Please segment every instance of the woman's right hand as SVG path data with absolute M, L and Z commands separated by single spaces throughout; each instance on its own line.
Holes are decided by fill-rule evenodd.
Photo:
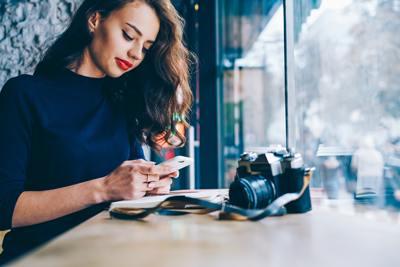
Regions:
M 153 162 L 148 162 L 139 158 L 139 160 L 132 160 L 124 162 L 106 177 L 101 178 L 102 202 L 106 202 L 120 200 L 129 200 L 138 199 L 144 196 L 147 191 L 153 190 L 156 184 L 155 182 L 159 180 L 159 174 L 171 173 L 176 171 L 176 169 L 166 166 L 155 166 Z
M 21 193 L 15 206 L 12 221 L 12 227 L 19 227 L 32 225 L 48 221 L 70 214 L 99 203 L 120 200 L 128 200 L 140 198 L 155 188 L 162 188 L 167 186 L 172 181 L 169 179 L 161 179 L 159 182 L 159 174 L 171 173 L 175 171 L 168 166 L 154 166 L 154 163 L 149 162 L 142 160 L 134 160 L 132 161 L 126 161 L 105 177 L 91 180 L 73 185 L 55 189 L 42 191 L 25 191 Z M 147 182 L 148 175 L 151 182 Z

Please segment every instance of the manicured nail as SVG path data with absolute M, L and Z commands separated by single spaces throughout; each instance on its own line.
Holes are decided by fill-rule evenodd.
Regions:
M 145 164 L 149 165 L 153 165 L 156 163 L 151 161 L 146 161 Z
M 148 185 L 149 188 L 154 188 L 155 186 L 155 182 L 150 182 Z
M 170 171 L 173 172 L 174 172 L 178 170 L 175 168 L 170 168 Z

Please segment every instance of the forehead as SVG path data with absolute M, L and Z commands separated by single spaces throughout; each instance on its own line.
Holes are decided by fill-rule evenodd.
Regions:
M 133 25 L 139 29 L 143 34 L 146 39 L 150 39 L 155 40 L 159 31 L 160 23 L 156 13 L 151 7 L 142 1 L 137 0 L 132 3 L 126 4 L 123 8 L 112 13 L 109 18 L 116 20 L 120 23 L 126 25 L 126 23 Z

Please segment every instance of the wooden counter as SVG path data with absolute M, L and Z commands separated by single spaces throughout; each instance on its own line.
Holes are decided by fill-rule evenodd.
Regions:
M 400 230 L 398 226 L 322 210 L 315 210 L 306 214 L 266 218 L 258 222 L 218 221 L 210 215 L 192 215 L 172 217 L 152 215 L 144 221 L 126 221 L 109 218 L 109 214 L 104 212 L 6 266 L 52 267 L 57 266 L 83 266 L 87 267 L 114 266 L 157 266 L 180 267 L 197 266 L 206 267 L 221 266 L 237 267 L 250 266 L 277 266 L 282 267 L 305 266 L 309 267 L 318 266 L 350 266 L 354 267 L 377 266 L 400 266 Z

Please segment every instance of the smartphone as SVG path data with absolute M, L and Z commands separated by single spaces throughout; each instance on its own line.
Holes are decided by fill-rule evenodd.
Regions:
M 158 164 L 158 166 L 163 166 L 165 165 L 170 166 L 178 170 L 188 166 L 194 162 L 193 159 L 187 157 L 181 156 L 177 156 L 173 158 Z M 159 174 L 162 175 L 166 175 L 164 174 Z

